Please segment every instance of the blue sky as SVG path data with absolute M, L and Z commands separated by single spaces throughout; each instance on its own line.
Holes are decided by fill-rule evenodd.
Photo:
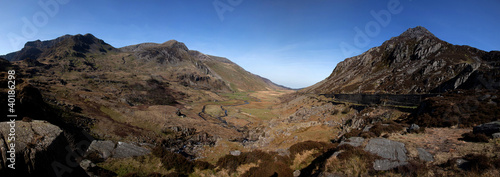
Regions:
M 116 47 L 121 47 L 146 42 L 155 42 L 160 43 L 173 39 L 183 42 L 191 49 L 218 56 L 226 57 L 251 72 L 270 79 L 276 83 L 295 88 L 307 87 L 326 78 L 340 61 L 359 54 L 415 26 L 424 26 L 439 38 L 453 44 L 468 45 L 487 51 L 500 49 L 500 22 L 500 1 L 437 1 L 415 0 L 382 0 L 378 1 L 360 0 L 223 0 L 146 0 L 142 1 L 122 0 L 97 1 L 57 0 L 9 1 L 4 0 L 0 2 L 0 25 L 0 55 L 20 50 L 27 41 L 52 39 L 67 34 L 81 34 L 90 33 Z M 359 33 L 355 29 L 367 34 L 367 40 L 359 42 Z M 378 19 L 373 13 L 380 14 Z

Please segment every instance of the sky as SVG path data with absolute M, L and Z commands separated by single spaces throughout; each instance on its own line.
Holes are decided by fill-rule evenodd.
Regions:
M 278 84 L 294 88 L 303 88 L 314 84 L 329 76 L 337 64 L 346 58 L 358 55 L 416 26 L 423 26 L 439 38 L 452 44 L 472 46 L 486 51 L 500 50 L 500 0 L 468 1 L 386 0 L 203 0 L 105 0 L 24 0 L 14 1 L 0 0 L 0 55 L 20 50 L 27 41 L 48 40 L 67 34 L 73 35 L 90 33 L 117 48 L 129 45 L 147 42 L 161 43 L 173 39 L 185 43 L 188 48 L 212 55 L 226 57 L 250 72 L 267 78 Z

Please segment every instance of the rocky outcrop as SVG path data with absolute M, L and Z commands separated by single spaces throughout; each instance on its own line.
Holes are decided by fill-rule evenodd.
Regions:
M 362 145 L 365 140 L 364 138 L 360 137 L 351 137 L 345 141 L 343 141 L 338 145 L 340 146 L 346 144 L 350 145 L 354 147 L 358 147 Z
M 174 152 L 178 152 L 187 157 L 195 157 L 204 145 L 213 146 L 217 141 L 217 137 L 211 135 L 205 132 L 197 132 L 196 128 L 191 128 L 176 126 L 172 127 L 167 127 L 164 131 L 165 133 L 174 135 L 172 136 L 174 137 L 163 141 L 162 144 L 167 150 Z
M 111 157 L 116 158 L 125 158 L 129 157 L 142 156 L 150 153 L 151 151 L 149 149 L 136 145 L 124 142 L 121 142 L 115 143 L 111 141 L 102 141 L 94 140 L 89 147 L 86 153 L 86 157 L 88 158 L 92 158 L 93 161 L 96 157 L 102 160 L 103 160 L 107 159 Z M 91 156 L 92 154 L 92 157 L 88 157 Z
M 0 176 L 7 176 L 11 175 L 20 176 L 56 176 L 56 173 L 54 169 L 54 162 L 66 162 L 69 146 L 69 144 L 60 128 L 45 121 L 40 121 L 37 120 L 30 122 L 15 121 L 11 122 L 0 122 Z M 68 168 L 64 170 L 75 172 L 71 176 L 85 176 L 79 166 L 72 168 Z M 8 166 L 14 162 L 15 171 L 10 168 L 13 166 Z M 15 148 L 9 148 L 13 145 L 11 143 L 15 144 Z M 9 159 L 9 158 L 14 156 L 15 160 Z
M 376 139 L 371 139 L 365 147 L 364 150 L 371 153 L 375 154 L 383 158 L 375 161 L 372 167 L 376 170 L 389 170 L 399 166 L 407 165 L 407 154 L 406 156 L 407 151 L 403 143 L 390 140 L 383 138 L 374 138 Z
M 493 122 L 487 123 L 477 126 L 473 128 L 473 133 L 476 134 L 481 133 L 479 134 L 484 134 L 490 136 L 491 136 L 495 133 L 499 133 L 500 131 L 500 121 L 495 121 Z

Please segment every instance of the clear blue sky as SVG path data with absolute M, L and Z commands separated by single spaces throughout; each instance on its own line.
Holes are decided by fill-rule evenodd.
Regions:
M 32 0 L 10 1 L 2 0 L 0 4 L 0 25 L 0 55 L 20 50 L 27 41 L 52 39 L 67 34 L 80 34 L 91 33 L 115 47 L 119 47 L 146 42 L 155 42 L 160 43 L 173 39 L 183 42 L 191 49 L 218 56 L 226 57 L 249 71 L 270 79 L 276 83 L 295 88 L 306 87 L 322 80 L 330 74 L 338 62 L 374 47 L 412 27 L 424 26 L 438 37 L 453 44 L 468 45 L 487 51 L 500 49 L 500 0 L 482 1 L 382 0 L 378 1 L 366 0 L 206 0 L 148 0 L 140 1 L 124 0 L 104 1 L 88 0 L 84 1 L 70 0 Z M 364 32 L 367 24 L 372 31 L 368 37 L 369 41 L 356 42 L 356 27 Z M 372 15 L 371 11 L 381 14 L 389 12 L 391 19 L 381 16 L 383 25 Z M 38 3 L 57 4 L 58 8 L 53 5 L 45 8 Z M 388 4 L 396 7 L 389 9 Z

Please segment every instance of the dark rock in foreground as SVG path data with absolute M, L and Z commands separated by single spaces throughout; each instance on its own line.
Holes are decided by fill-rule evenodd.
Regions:
M 500 132 L 500 121 L 495 121 L 493 122 L 492 122 L 480 125 L 473 128 L 473 133 L 476 134 L 480 133 L 483 134 L 490 136 L 492 136 L 492 134 Z
M 78 164 L 73 167 L 69 165 L 74 159 L 68 163 L 67 159 L 68 155 L 74 153 L 68 151 L 70 146 L 63 132 L 60 128 L 45 121 L 34 120 L 30 122 L 14 121 L 16 122 L 0 122 L 0 176 L 57 176 L 54 169 L 56 169 L 60 172 L 69 172 L 71 176 L 86 176 L 82 169 Z M 15 146 L 15 171 L 8 167 L 13 162 L 7 158 L 14 156 L 9 152 L 10 150 L 11 142 L 14 142 Z M 16 128 L 12 129 L 11 130 L 11 125 Z M 15 136 L 15 140 L 11 138 Z

